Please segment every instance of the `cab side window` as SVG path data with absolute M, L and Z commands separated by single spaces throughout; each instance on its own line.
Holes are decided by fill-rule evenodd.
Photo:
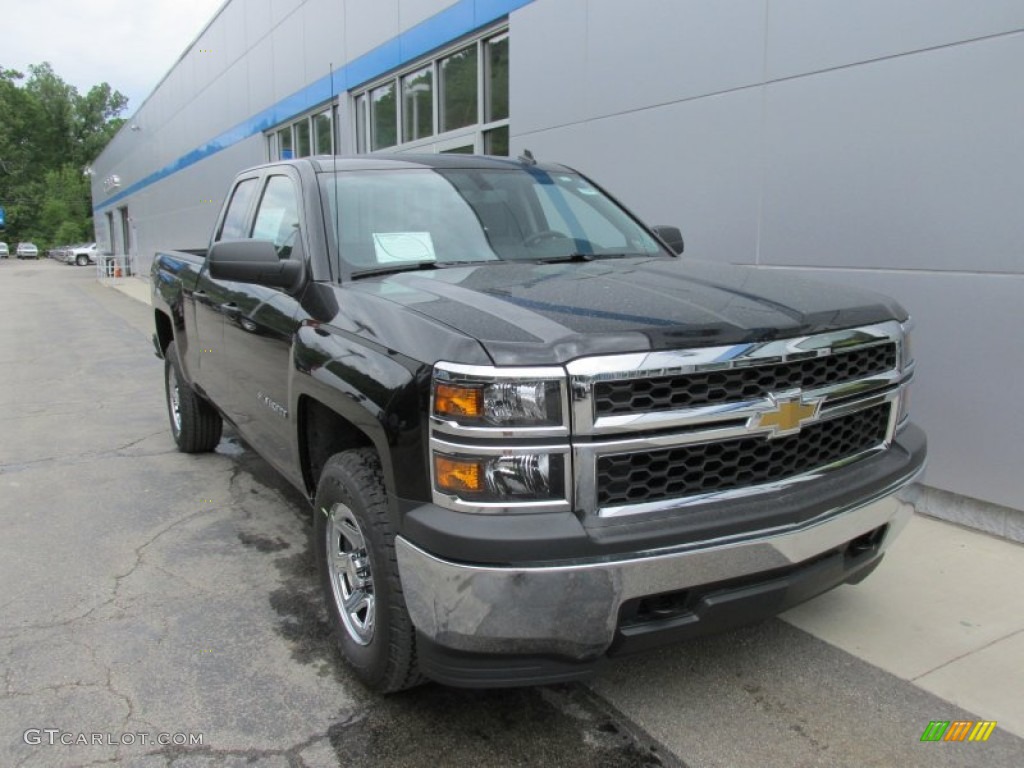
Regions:
M 267 240 L 272 241 L 280 259 L 290 258 L 299 236 L 299 224 L 298 201 L 294 183 L 286 176 L 271 176 L 267 182 L 255 219 L 251 236 L 254 239 Z
M 252 178 L 241 181 L 237 184 L 232 195 L 228 208 L 216 238 L 218 240 L 232 240 L 245 238 L 245 231 L 246 217 L 252 200 L 257 190 L 257 178 Z

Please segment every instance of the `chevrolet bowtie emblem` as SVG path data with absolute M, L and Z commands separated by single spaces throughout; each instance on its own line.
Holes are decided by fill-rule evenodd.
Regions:
M 774 438 L 798 433 L 803 425 L 818 418 L 823 399 L 816 399 L 806 402 L 798 395 L 785 397 L 773 398 L 776 404 L 776 408 L 761 413 L 754 417 L 750 425 L 750 429 L 763 429 L 767 428 L 771 430 L 769 437 Z

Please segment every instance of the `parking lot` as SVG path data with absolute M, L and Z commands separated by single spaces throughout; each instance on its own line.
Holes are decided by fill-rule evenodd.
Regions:
M 908 642 L 881 643 L 900 613 L 884 605 L 897 566 L 887 561 L 861 588 L 844 587 L 787 618 L 611 664 L 591 684 L 502 691 L 465 691 L 429 685 L 387 698 L 368 693 L 351 677 L 332 645 L 314 576 L 307 503 L 229 431 L 213 456 L 179 454 L 167 429 L 162 364 L 152 353 L 149 307 L 96 281 L 94 269 L 74 270 L 52 261 L 22 263 L 0 262 L 0 526 L 0 655 L 4 685 L 0 693 L 0 765 L 277 766 L 1018 766 L 1024 763 L 1021 711 L 1013 719 L 981 707 L 1015 709 L 1024 688 L 1024 607 L 1018 585 L 1009 598 L 976 595 L 983 619 L 950 603 L 941 610 L 962 634 L 967 652 L 906 616 Z M 1024 572 L 1021 547 L 931 521 L 915 520 L 888 559 L 914 563 L 913 542 L 933 538 L 936 548 L 970 546 L 984 554 L 984 566 L 1014 585 Z M 1005 685 L 979 701 L 970 686 L 947 686 L 932 672 L 1002 643 L 1004 649 L 992 664 Z M 1000 720 L 987 743 L 921 743 L 920 738 L 930 720 Z M 873 605 L 853 633 L 842 620 L 867 602 Z M 921 594 L 921 602 L 941 600 L 943 595 Z

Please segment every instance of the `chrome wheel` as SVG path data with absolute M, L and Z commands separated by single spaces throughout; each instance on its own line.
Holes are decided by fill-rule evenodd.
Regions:
M 327 560 L 330 571 L 330 580 L 333 597 L 346 630 L 353 641 L 364 646 L 371 642 L 374 634 L 375 602 L 370 561 L 362 532 L 351 509 L 342 503 L 336 503 L 329 510 L 324 510 L 328 517 L 327 534 Z
M 181 432 L 182 425 L 180 384 L 176 373 L 173 366 L 168 366 L 167 381 L 168 402 L 170 414 L 175 435 Z

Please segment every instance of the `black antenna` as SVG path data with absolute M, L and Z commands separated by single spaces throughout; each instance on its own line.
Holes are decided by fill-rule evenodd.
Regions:
M 522 155 L 519 156 L 518 161 L 523 164 L 533 166 L 537 164 L 537 162 L 534 157 L 532 153 L 529 149 L 524 149 Z
M 332 172 L 334 188 L 335 240 L 335 246 L 338 258 L 339 279 L 340 277 L 341 257 L 340 250 L 341 246 L 340 227 L 340 204 L 338 187 L 337 160 L 339 148 L 336 144 L 340 139 L 340 131 L 337 122 L 340 112 L 339 105 L 335 105 L 335 92 L 333 62 L 329 63 L 330 77 L 332 132 Z

